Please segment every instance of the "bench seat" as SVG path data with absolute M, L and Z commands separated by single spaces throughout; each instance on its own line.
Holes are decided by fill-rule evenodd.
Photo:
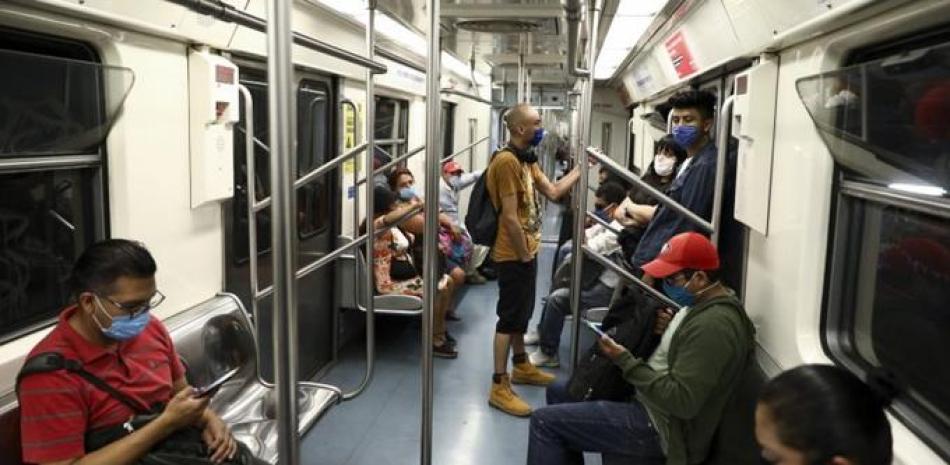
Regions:
M 256 456 L 272 464 L 277 462 L 276 392 L 271 384 L 263 380 L 259 373 L 257 334 L 249 316 L 238 298 L 231 294 L 220 294 L 211 299 L 171 317 L 164 322 L 187 369 L 188 382 L 194 386 L 205 385 L 231 368 L 240 367 L 238 374 L 222 386 L 212 400 L 211 406 L 230 427 L 236 439 L 247 445 Z M 298 382 L 298 430 L 301 435 L 308 431 L 330 407 L 340 402 L 343 394 L 336 387 L 310 382 Z M 0 465 L 21 465 L 19 412 L 15 393 L 9 393 L 0 398 Z

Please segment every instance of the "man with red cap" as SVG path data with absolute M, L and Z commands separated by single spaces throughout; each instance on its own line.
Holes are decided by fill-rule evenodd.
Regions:
M 624 379 L 636 388 L 637 395 L 628 402 L 595 401 L 566 403 L 562 387 L 551 386 L 548 393 L 549 406 L 535 411 L 532 417 L 527 464 L 532 465 L 550 465 L 582 463 L 581 452 L 598 452 L 633 463 L 683 465 L 703 462 L 707 457 L 723 412 L 731 395 L 738 387 L 748 364 L 753 363 L 754 329 L 741 304 L 718 278 L 719 258 L 716 249 L 706 237 L 693 231 L 674 236 L 663 245 L 657 257 L 642 267 L 645 273 L 663 282 L 664 291 L 680 305 L 663 334 L 659 345 L 649 358 L 639 359 L 606 335 L 599 340 L 600 350 L 620 368 Z
M 474 184 L 481 176 L 484 171 L 478 171 L 471 173 L 465 173 L 461 165 L 453 159 L 443 164 L 442 171 L 442 180 L 440 187 L 439 207 L 441 212 L 447 215 L 463 232 L 463 236 L 472 246 L 472 256 L 467 262 L 459 265 L 463 267 L 466 273 L 466 282 L 473 284 L 482 284 L 486 282 L 486 278 L 479 273 L 477 269 L 483 263 L 489 252 L 489 247 L 473 244 L 463 221 L 460 221 L 459 212 L 459 201 L 460 191 Z

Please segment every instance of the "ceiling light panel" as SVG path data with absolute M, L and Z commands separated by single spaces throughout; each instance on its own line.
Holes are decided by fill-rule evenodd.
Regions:
M 611 78 L 616 72 L 620 65 L 632 51 L 634 47 L 650 25 L 657 14 L 665 4 L 667 0 L 620 0 L 616 13 L 609 26 L 609 30 L 598 54 L 594 72 L 594 78 L 602 80 Z

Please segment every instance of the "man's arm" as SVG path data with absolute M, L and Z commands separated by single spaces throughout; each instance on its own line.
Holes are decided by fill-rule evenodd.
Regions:
M 484 170 L 481 170 L 470 173 L 464 173 L 460 175 L 458 180 L 453 187 L 457 190 L 461 190 L 475 183 L 482 175 Z
M 580 169 L 578 164 L 571 171 L 556 182 L 552 183 L 535 164 L 532 170 L 537 190 L 551 201 L 556 201 L 569 192 L 580 176 Z
M 141 428 L 126 436 L 96 451 L 77 457 L 60 461 L 42 462 L 41 465 L 133 465 L 151 449 L 169 435 L 181 428 L 193 424 L 200 419 L 207 407 L 209 398 L 195 398 L 190 388 L 178 392 L 172 399 L 162 414 Z M 79 432 L 80 436 L 85 433 Z
M 500 221 L 504 223 L 510 242 L 516 253 L 521 261 L 527 261 L 532 258 L 529 253 L 526 238 L 517 214 L 517 194 L 510 194 L 502 197 L 501 202 L 502 207 L 499 217 Z
M 677 357 L 667 373 L 656 372 L 642 360 L 625 351 L 615 358 L 615 363 L 621 368 L 624 379 L 636 387 L 638 392 L 654 404 L 676 417 L 686 419 L 694 417 L 712 393 L 723 374 L 729 371 L 728 367 L 743 360 L 742 341 L 746 336 L 735 330 L 735 326 L 729 318 L 717 315 L 715 319 L 705 321 L 702 328 L 693 328 L 688 334 L 676 335 L 679 345 Z

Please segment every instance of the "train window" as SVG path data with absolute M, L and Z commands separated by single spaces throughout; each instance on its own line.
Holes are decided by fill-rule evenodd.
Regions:
M 950 100 L 950 43 L 905 51 L 830 73 L 802 79 L 798 83 L 799 95 L 836 162 L 839 178 L 833 236 L 829 250 L 829 283 L 823 322 L 823 341 L 834 360 L 859 374 L 879 366 L 893 373 L 905 388 L 894 404 L 893 413 L 947 459 L 950 455 L 950 366 L 944 358 L 950 353 L 950 316 L 945 308 L 950 298 L 950 201 L 945 190 L 950 180 L 950 139 L 945 112 Z
M 799 94 L 820 132 L 839 164 L 866 180 L 883 185 L 911 185 L 923 190 L 944 189 L 950 184 L 950 122 L 945 115 L 950 103 L 950 73 L 947 66 L 950 61 L 950 42 L 938 45 L 911 50 L 821 75 L 800 79 L 797 84 Z
M 443 157 L 446 157 L 450 155 L 454 152 L 454 117 L 456 104 L 449 102 L 442 102 L 441 116 L 442 140 L 442 149 Z
M 297 91 L 298 162 L 297 166 L 298 176 L 303 176 L 322 165 L 329 160 L 327 150 L 329 146 L 328 139 L 331 122 L 329 112 L 329 88 L 325 82 L 304 80 Z M 329 176 L 322 176 L 297 190 L 298 232 L 301 238 L 309 237 L 325 230 L 329 225 L 329 208 L 331 196 Z
M 377 143 L 378 147 L 382 149 L 388 157 L 396 157 L 407 152 L 408 114 L 408 101 L 400 100 L 382 96 L 376 96 L 375 140 L 379 141 L 392 141 L 388 143 Z
M 73 262 L 89 244 L 106 236 L 106 210 L 103 169 L 104 140 L 133 82 L 132 70 L 100 65 L 94 50 L 80 42 L 0 27 L 0 69 L 17 71 L 0 73 L 0 343 L 54 322 L 56 315 L 69 301 L 68 277 Z

